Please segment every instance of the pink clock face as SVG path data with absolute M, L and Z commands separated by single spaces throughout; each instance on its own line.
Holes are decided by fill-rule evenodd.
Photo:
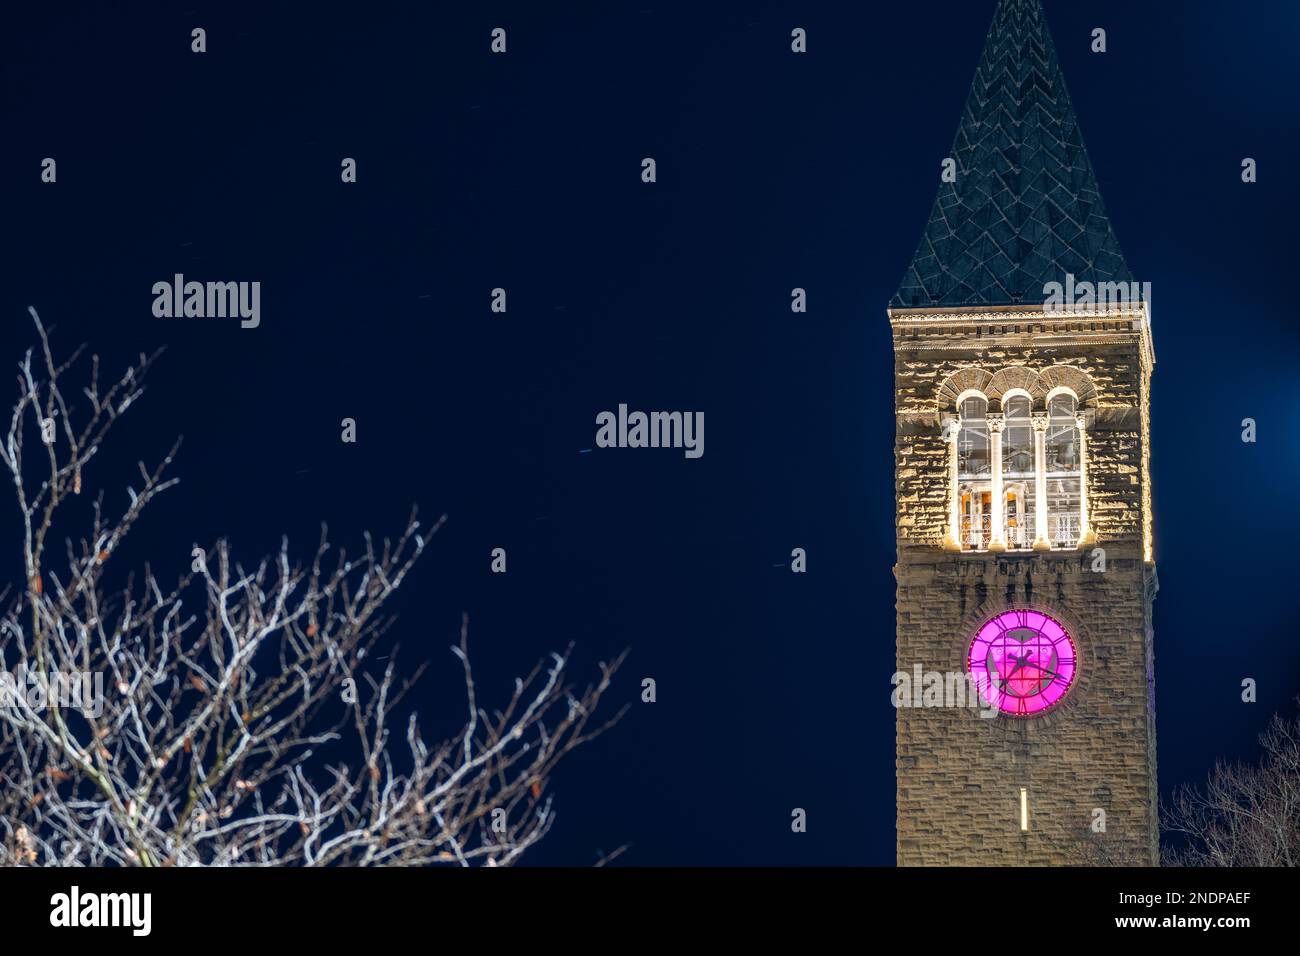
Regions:
M 1003 713 L 1013 716 L 1032 716 L 1051 708 L 1063 698 L 1074 683 L 1077 661 L 1073 641 L 1064 627 L 1052 617 L 1039 611 L 1025 609 L 1001 612 L 981 627 L 970 645 L 967 667 L 982 695 Z

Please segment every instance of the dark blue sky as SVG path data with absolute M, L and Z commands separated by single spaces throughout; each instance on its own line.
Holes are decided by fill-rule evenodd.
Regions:
M 464 609 L 487 696 L 544 653 L 576 639 L 579 667 L 632 647 L 618 692 L 635 701 L 642 676 L 658 680 L 659 698 L 563 766 L 555 782 L 559 820 L 534 862 L 584 863 L 625 842 L 628 863 L 892 864 L 894 851 L 892 355 L 885 313 L 929 210 L 995 3 L 667 5 L 644 0 L 630 5 L 350 5 L 292 14 L 260 4 L 20 6 L 6 16 L 1 177 L 6 249 L 0 295 L 0 356 L 15 361 L 32 338 L 25 307 L 34 304 L 65 346 L 88 340 L 114 368 L 142 349 L 169 346 L 147 395 L 92 477 L 120 496 L 137 458 L 155 459 L 183 432 L 179 485 L 136 533 L 135 559 L 186 563 L 191 542 L 229 535 L 246 558 L 273 549 L 284 531 L 308 549 L 323 518 L 342 542 L 397 530 L 411 501 L 451 519 L 400 599 L 403 654 L 437 662 L 417 704 L 432 729 L 453 729 L 463 710 L 449 647 Z M 1300 336 L 1295 299 L 1300 93 L 1294 54 L 1300 8 L 1289 2 L 1048 3 L 1044 4 L 1104 198 L 1134 276 L 1153 284 L 1155 348 L 1153 459 L 1159 575 L 1156 644 L 1160 787 L 1200 777 L 1218 756 L 1251 755 L 1262 723 L 1300 690 L 1294 563 L 1300 532 Z M 594 451 L 594 416 L 618 405 L 706 412 L 706 453 Z M 173 275 L 262 281 L 262 325 L 153 318 L 150 287 Z M 506 57 L 487 52 L 492 27 L 510 31 Z M 506 546 L 510 573 L 490 575 L 488 553 Z M 341 157 L 358 158 L 359 183 L 339 183 Z M 808 29 L 809 54 L 788 52 L 792 27 Z M 339 443 L 342 417 L 358 419 L 359 444 Z M 37 181 L 42 157 L 58 159 L 58 184 Z M 207 28 L 209 53 L 189 53 L 191 27 Z M 792 547 L 808 549 L 809 573 L 788 572 Z M 791 287 L 808 289 L 809 313 L 789 312 Z M 489 291 L 508 289 L 509 313 L 489 313 Z M 1092 27 L 1107 28 L 1109 52 L 1089 53 Z M 0 555 L 6 581 L 21 577 L 17 551 Z M 794 806 L 809 810 L 808 834 L 789 832 Z M 1244 156 L 1259 160 L 1259 183 L 1240 183 Z M 1244 676 L 1259 681 L 1258 704 L 1238 700 Z M 642 157 L 657 158 L 658 183 L 640 183 Z M 1258 443 L 1240 442 L 1242 418 L 1258 420 Z

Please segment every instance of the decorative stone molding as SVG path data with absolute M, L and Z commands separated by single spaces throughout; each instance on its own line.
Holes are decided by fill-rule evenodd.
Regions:
M 966 391 L 973 390 L 985 393 L 993 374 L 975 365 L 960 369 L 948 377 L 940 387 L 938 400 L 939 410 L 955 410 L 958 397 Z
M 1062 387 L 1068 388 L 1077 396 L 1080 409 L 1097 407 L 1097 390 L 1090 376 L 1080 369 L 1065 365 L 1055 365 L 1039 371 L 1024 365 L 1004 366 L 992 373 L 978 366 L 965 367 L 948 376 L 938 388 L 936 400 L 937 411 L 955 410 L 958 397 L 967 391 L 979 391 L 994 405 L 1000 409 L 1004 394 L 1013 389 L 1021 389 L 1029 393 L 1036 409 L 1044 409 L 1046 397 L 1051 390 Z
M 1037 345 L 1063 337 L 1071 339 L 1082 337 L 1099 344 L 1121 344 L 1136 337 L 1144 366 L 1149 373 L 1156 362 L 1152 340 L 1150 303 L 1144 301 L 1128 303 L 1120 307 L 1090 306 L 1045 310 L 1041 304 L 993 309 L 974 307 L 964 309 L 944 308 L 890 308 L 887 312 L 895 337 L 895 348 L 921 349 L 942 348 L 942 343 L 929 344 L 911 341 L 915 335 L 925 336 L 935 331 L 959 334 L 978 327 L 982 334 L 1000 340 L 1019 340 L 1032 337 Z
M 1027 366 L 1009 366 L 1000 369 L 992 375 L 986 388 L 986 393 L 991 403 L 996 401 L 1000 405 L 1006 393 L 1012 389 L 1021 389 L 1029 393 L 1036 405 L 1040 404 L 1044 393 L 1040 385 L 1040 374 Z
M 1090 377 L 1080 369 L 1071 366 L 1057 365 L 1044 369 L 1037 377 L 1044 396 L 1054 388 L 1062 387 L 1069 388 L 1078 398 L 1080 408 L 1096 406 L 1096 390 Z
M 914 323 L 958 322 L 962 323 L 987 322 L 1025 323 L 1030 321 L 1046 323 L 1081 320 L 1145 319 L 1147 312 L 1146 303 L 1131 303 L 1121 307 L 1098 307 L 1084 306 L 1073 308 L 1045 309 L 1041 304 L 1012 309 L 1008 308 L 992 310 L 974 306 L 966 310 L 893 308 L 886 311 L 894 324 Z

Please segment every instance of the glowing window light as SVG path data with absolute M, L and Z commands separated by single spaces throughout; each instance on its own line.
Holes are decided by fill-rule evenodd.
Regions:
M 1020 804 L 1020 827 L 1021 831 L 1028 831 L 1029 827 L 1028 822 L 1027 788 L 1022 787 L 1019 792 Z

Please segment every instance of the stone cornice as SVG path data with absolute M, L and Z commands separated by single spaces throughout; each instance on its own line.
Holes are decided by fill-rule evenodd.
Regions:
M 989 344 L 1019 344 L 1027 340 L 1039 345 L 1067 344 L 1082 338 L 1097 344 L 1125 344 L 1137 337 L 1148 373 L 1155 363 L 1152 339 L 1149 303 L 1141 302 L 1123 307 L 1080 307 L 1046 310 L 1043 305 L 954 308 L 886 309 L 895 335 L 895 350 L 940 349 Z M 959 343 L 943 336 L 944 332 L 960 333 L 977 327 L 1006 325 L 1029 326 L 1021 331 L 981 331 L 977 342 Z M 1113 328 L 1097 330 L 1078 327 L 1081 322 L 1127 323 L 1129 328 L 1121 330 Z M 910 338 L 908 332 L 927 332 L 924 338 Z M 938 341 L 929 338 L 937 332 Z
M 990 343 L 1027 345 L 1030 339 L 1034 345 L 1062 345 L 1078 342 L 1083 334 L 1022 333 L 1014 333 L 981 335 L 978 340 L 972 339 L 966 340 L 955 338 L 934 341 L 903 339 L 896 342 L 895 349 L 908 351 L 934 349 L 951 350 L 958 349 L 985 350 Z M 1127 333 L 1103 333 L 1087 334 L 1088 341 L 1097 344 L 1126 344 L 1140 339 L 1139 333 L 1135 331 Z
M 1010 321 L 1028 316 L 1040 316 L 1046 319 L 1067 319 L 1121 317 L 1137 317 L 1147 310 L 1146 302 L 1138 302 L 1122 306 L 1082 306 L 1048 309 L 1042 304 L 1009 305 L 993 307 L 968 306 L 964 307 L 888 308 L 887 312 L 891 320 L 943 320 L 948 319 L 970 321 L 1006 320 Z

